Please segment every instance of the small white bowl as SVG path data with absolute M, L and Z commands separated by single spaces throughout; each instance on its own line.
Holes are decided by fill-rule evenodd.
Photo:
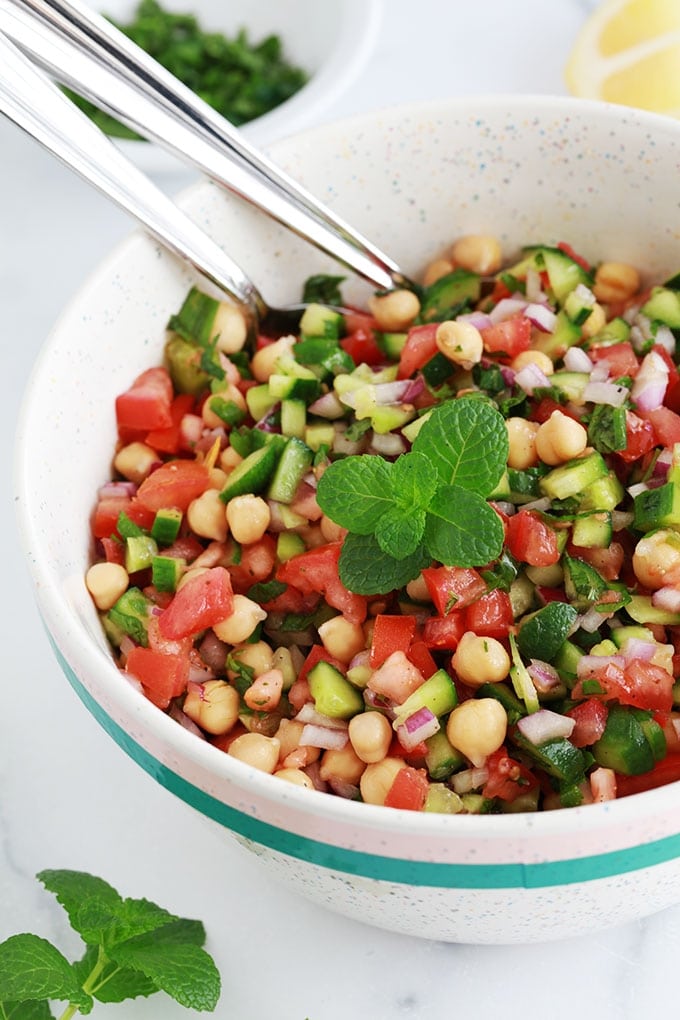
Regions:
M 424 814 L 377 807 L 302 789 L 259 772 L 187 732 L 125 682 L 115 666 L 83 580 L 90 556 L 89 519 L 98 486 L 107 479 L 115 440 L 114 399 L 140 371 L 161 360 L 165 326 L 196 276 L 145 236 L 137 233 L 115 250 L 87 282 L 56 325 L 34 371 L 19 427 L 17 497 L 23 544 L 34 579 L 41 612 L 62 667 L 73 687 L 102 726 L 141 767 L 196 810 L 187 814 L 186 825 L 201 824 L 199 813 L 252 850 L 270 871 L 313 900 L 364 922 L 426 938 L 479 943 L 529 942 L 578 935 L 643 916 L 680 900 L 680 783 L 608 803 L 547 812 L 482 816 Z M 631 261 L 655 279 L 679 269 L 680 212 L 674 168 L 680 161 L 680 122 L 619 107 L 548 97 L 500 97 L 433 103 L 378 112 L 308 132 L 273 146 L 274 159 L 390 254 L 413 276 L 462 233 L 495 233 L 509 259 L 522 244 L 570 241 L 586 258 Z M 297 299 L 306 276 L 338 269 L 309 246 L 217 187 L 202 182 L 183 195 L 182 204 L 202 226 L 225 244 L 274 304 Z M 367 288 L 353 281 L 342 295 L 349 301 L 360 301 Z
M 310 78 L 300 91 L 271 111 L 241 126 L 240 130 L 252 144 L 262 145 L 302 129 L 318 121 L 359 76 L 374 48 L 382 18 L 383 0 L 336 0 L 332 3 L 320 3 L 315 0 L 287 0 L 283 3 L 266 0 L 233 0 L 226 4 L 213 0 L 164 0 L 163 7 L 169 11 L 194 13 L 204 29 L 221 32 L 230 37 L 245 27 L 251 42 L 257 43 L 272 33 L 281 37 L 286 59 L 307 72 Z M 174 155 L 152 142 L 115 139 L 117 145 L 138 167 L 153 175 L 176 171 L 182 165 Z M 124 24 L 132 18 L 138 0 L 100 0 L 100 11 Z

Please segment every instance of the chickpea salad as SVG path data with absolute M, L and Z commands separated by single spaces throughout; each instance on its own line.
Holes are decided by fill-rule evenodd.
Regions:
M 92 519 L 95 556 L 85 579 L 123 677 L 162 710 L 213 747 L 290 783 L 371 804 L 439 813 L 515 812 L 563 808 L 623 797 L 680 779 L 680 472 L 680 375 L 675 358 L 680 325 L 680 275 L 644 288 L 637 267 L 616 261 L 592 265 L 567 244 L 530 246 L 505 264 L 495 237 L 459 237 L 447 255 L 430 263 L 415 289 L 375 294 L 365 310 L 343 307 L 340 277 L 315 276 L 305 282 L 299 336 L 259 336 L 253 348 L 241 310 L 194 287 L 169 323 L 163 364 L 144 371 L 116 400 L 117 441 L 111 481 L 100 487 Z

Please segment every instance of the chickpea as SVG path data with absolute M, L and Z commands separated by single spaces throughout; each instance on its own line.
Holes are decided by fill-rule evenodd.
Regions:
M 273 654 L 273 668 L 280 670 L 283 678 L 283 690 L 288 690 L 297 678 L 298 671 L 293 660 L 293 654 L 291 649 L 282 646 L 276 649 Z
M 617 262 L 604 262 L 597 268 L 595 276 L 595 283 L 593 290 L 597 299 L 605 304 L 626 301 L 638 292 L 641 281 L 637 269 L 629 264 Z
M 232 650 L 232 656 L 237 662 L 252 669 L 255 677 L 259 676 L 274 667 L 273 650 L 264 640 L 246 644 L 240 644 Z M 236 674 L 229 671 L 229 678 L 234 679 Z
M 347 534 L 347 529 L 341 527 L 324 514 L 319 521 L 320 530 L 323 537 L 326 542 L 342 541 Z
M 278 764 L 280 747 L 279 742 L 275 737 L 268 737 L 260 733 L 250 732 L 237 737 L 230 745 L 228 753 L 241 761 L 269 774 L 273 774 Z
M 559 410 L 554 410 L 549 419 L 540 425 L 536 434 L 536 450 L 539 457 L 543 462 L 552 466 L 558 465 L 578 456 L 585 450 L 588 440 L 587 431 L 582 424 Z
M 229 473 L 235 469 L 243 460 L 243 457 L 232 447 L 228 445 L 221 453 L 219 457 L 219 465 L 228 477 Z
M 314 789 L 314 785 L 310 777 L 300 769 L 296 768 L 283 768 L 273 773 L 275 777 L 296 785 L 309 789 Z
M 417 578 L 407 584 L 406 591 L 409 597 L 415 601 L 430 602 L 432 601 L 430 593 L 425 580 L 421 573 Z
M 105 612 L 109 610 L 127 589 L 129 582 L 129 576 L 125 568 L 120 564 L 105 562 L 92 565 L 87 571 L 85 580 L 87 588 L 98 610 Z
M 212 401 L 214 397 L 218 397 L 228 402 L 233 404 L 241 411 L 245 412 L 248 408 L 244 397 L 240 390 L 233 384 L 230 383 L 226 388 L 211 396 L 206 399 L 203 405 L 201 413 L 202 418 L 206 426 L 210 428 L 218 428 L 224 425 L 223 419 L 213 410 Z
M 240 702 L 238 691 L 222 680 L 210 680 L 201 685 L 191 685 L 185 699 L 183 707 L 185 714 L 204 730 L 215 735 L 221 735 L 229 732 L 238 721 Z
M 209 472 L 209 479 L 210 487 L 217 490 L 219 493 L 224 488 L 228 477 L 226 472 L 221 467 L 212 467 Z
M 637 544 L 632 561 L 634 573 L 640 583 L 649 590 L 656 590 L 662 587 L 680 583 L 680 535 L 669 529 L 661 529 L 643 537 Z
M 248 330 L 246 320 L 240 308 L 228 301 L 220 301 L 212 327 L 213 335 L 217 336 L 217 349 L 228 355 L 242 350 L 246 341 Z
M 381 761 L 367 765 L 360 779 L 360 790 L 363 801 L 369 804 L 378 805 L 384 805 L 385 799 L 394 782 L 397 775 L 404 766 L 404 761 L 398 758 L 386 757 Z
M 436 344 L 439 350 L 448 360 L 464 369 L 468 370 L 481 360 L 483 352 L 483 340 L 480 332 L 472 323 L 447 320 L 439 325 L 436 331 Z
M 254 711 L 267 712 L 272 712 L 277 708 L 280 701 L 283 688 L 283 676 L 280 670 L 274 668 L 258 676 L 246 691 L 244 697 L 245 704 Z
M 472 687 L 478 687 L 487 682 L 499 682 L 507 678 L 510 668 L 510 658 L 501 642 L 491 637 L 478 636 L 473 631 L 467 631 L 462 636 L 452 659 L 452 665 L 461 680 Z
M 410 326 L 420 311 L 420 303 L 417 297 L 412 291 L 404 289 L 396 289 L 385 294 L 373 295 L 368 302 L 369 310 L 374 317 L 379 329 L 388 332 L 397 332 L 405 329 Z
M 251 544 L 262 538 L 270 524 L 271 518 L 270 508 L 265 499 L 259 496 L 248 494 L 233 497 L 226 505 L 226 518 L 233 537 L 236 541 L 244 545 Z
M 539 427 L 538 423 L 529 421 L 520 417 L 511 417 L 506 420 L 506 427 L 508 434 L 509 447 L 508 458 L 508 466 L 514 469 L 523 470 L 536 465 L 538 461 L 538 455 L 536 451 L 536 437 Z
M 176 591 L 178 591 L 191 580 L 204 574 L 210 567 L 204 566 L 192 566 L 183 573 L 177 585 Z
M 320 778 L 325 781 L 334 778 L 353 784 L 358 784 L 366 765 L 357 755 L 349 741 L 346 746 L 339 750 L 325 750 L 322 757 L 319 772 Z
M 280 722 L 278 730 L 275 735 L 280 743 L 280 760 L 282 761 L 293 751 L 298 747 L 301 735 L 304 728 L 304 724 L 296 721 L 283 718 Z
M 600 332 L 604 327 L 606 323 L 606 316 L 603 308 L 599 303 L 595 303 L 588 317 L 581 326 L 581 333 L 584 338 L 589 338 Z
M 326 651 L 343 663 L 349 663 L 353 657 L 365 648 L 365 641 L 363 629 L 360 624 L 351 622 L 341 615 L 328 620 L 318 627 L 318 633 Z
M 367 764 L 372 764 L 383 760 L 387 755 L 393 736 L 392 728 L 388 719 L 379 712 L 375 711 L 367 711 L 353 717 L 349 724 L 349 738 L 357 757 Z
M 422 280 L 423 286 L 428 287 L 440 279 L 453 271 L 454 266 L 450 259 L 444 258 L 440 258 L 432 261 L 426 268 L 423 274 Z
M 520 352 L 511 363 L 511 368 L 517 373 L 524 367 L 531 364 L 536 366 L 544 375 L 549 376 L 554 373 L 554 364 L 550 356 L 539 350 L 528 350 Z
M 454 264 L 484 276 L 492 275 L 501 268 L 502 260 L 502 251 L 498 239 L 490 235 L 465 235 L 457 240 L 452 247 L 451 254 Z
M 219 639 L 228 644 L 235 645 L 247 640 L 256 628 L 257 624 L 266 618 L 267 614 L 256 602 L 241 594 L 234 594 L 233 599 L 233 609 L 231 614 L 223 620 L 213 626 L 213 630 Z
M 189 504 L 187 511 L 187 521 L 191 529 L 200 536 L 222 542 L 226 540 L 228 532 L 227 520 L 224 502 L 220 498 L 218 489 L 209 488 Z
M 493 698 L 469 699 L 459 705 L 450 713 L 446 729 L 447 735 L 451 744 L 471 761 L 474 766 L 481 766 L 487 757 L 501 746 L 505 738 L 507 729 L 507 715 L 500 702 Z
M 267 382 L 269 378 L 274 372 L 277 360 L 282 356 L 290 353 L 296 340 L 295 336 L 287 336 L 263 347 L 255 353 L 251 361 L 251 371 L 254 378 L 261 383 Z
M 150 447 L 141 442 L 133 442 L 121 448 L 116 455 L 113 462 L 116 471 L 128 480 L 138 484 L 142 482 L 148 475 L 152 465 L 159 460 L 158 453 Z

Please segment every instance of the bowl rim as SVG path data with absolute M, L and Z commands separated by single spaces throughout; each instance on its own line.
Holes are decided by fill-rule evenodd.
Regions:
M 680 781 L 614 801 L 550 811 L 492 815 L 450 815 L 417 813 L 354 802 L 335 796 L 310 797 L 310 791 L 275 781 L 273 777 L 230 757 L 185 730 L 127 684 L 113 683 L 106 695 L 128 718 L 136 717 L 169 752 L 182 755 L 220 780 L 252 790 L 265 801 L 291 803 L 300 813 L 351 824 L 357 829 L 380 829 L 393 836 L 402 833 L 445 836 L 516 837 L 566 836 L 580 829 L 598 830 L 616 826 L 633 826 L 643 818 L 657 816 L 680 808 Z M 92 271 L 62 310 L 37 356 L 22 401 L 15 439 L 14 485 L 21 542 L 48 631 L 66 635 L 60 646 L 67 662 L 80 661 L 96 677 L 103 668 L 110 681 L 119 676 L 113 660 L 84 633 L 75 634 L 72 627 L 73 617 L 57 579 L 50 572 L 49 559 L 34 553 L 44 545 L 30 512 L 30 461 L 23 451 L 32 431 L 31 419 L 37 417 L 32 397 L 41 380 L 50 352 L 59 342 L 69 318 L 75 315 L 83 292 L 111 275 L 118 261 L 129 259 L 140 246 L 158 245 L 138 229 L 120 241 Z M 402 104 L 373 110 L 301 132 L 272 145 L 273 159 L 290 144 L 317 142 L 337 131 L 366 129 L 377 120 L 404 116 L 419 117 L 479 110 L 505 108 L 509 116 L 537 109 L 581 117 L 585 114 L 614 123 L 634 122 L 653 130 L 665 129 L 680 137 L 680 123 L 666 116 L 595 101 L 553 96 L 529 95 L 467 97 Z M 179 204 L 190 211 L 210 182 L 202 181 L 185 189 L 176 197 Z

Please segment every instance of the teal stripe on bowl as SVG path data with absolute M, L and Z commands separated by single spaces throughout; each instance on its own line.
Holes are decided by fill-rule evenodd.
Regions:
M 680 833 L 640 846 L 556 862 L 543 862 L 524 864 L 460 864 L 404 860 L 344 849 L 286 831 L 228 806 L 195 786 L 165 766 L 127 734 L 101 707 L 81 683 L 49 636 L 61 667 L 75 691 L 93 716 L 126 753 L 164 787 L 201 813 L 241 836 L 288 856 L 348 874 L 395 883 L 427 887 L 474 889 L 519 888 L 539 888 L 574 884 L 632 872 L 670 861 L 680 856 Z

